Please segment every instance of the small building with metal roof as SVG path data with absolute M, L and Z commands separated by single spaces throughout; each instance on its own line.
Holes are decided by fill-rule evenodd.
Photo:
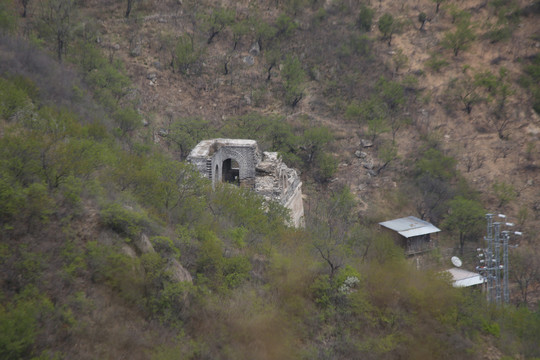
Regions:
M 453 268 L 446 270 L 446 271 L 451 274 L 452 278 L 452 282 L 454 287 L 469 287 L 476 286 L 480 285 L 484 283 L 484 278 L 480 274 L 459 268 Z
M 391 231 L 397 243 L 403 247 L 407 255 L 414 255 L 428 251 L 435 248 L 435 241 L 431 238 L 431 234 L 439 233 L 441 230 L 432 224 L 413 216 L 400 218 L 379 223 L 380 226 Z

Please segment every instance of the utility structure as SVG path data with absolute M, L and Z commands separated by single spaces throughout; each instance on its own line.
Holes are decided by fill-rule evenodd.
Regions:
M 478 247 L 479 266 L 478 264 L 477 269 L 484 278 L 486 285 L 486 294 L 488 302 L 500 305 L 504 297 L 504 303 L 509 303 L 510 299 L 509 280 L 509 260 L 508 255 L 510 235 L 512 232 L 506 230 L 501 232 L 501 225 L 511 227 L 515 224 L 508 222 L 493 222 L 494 214 L 486 214 L 487 226 L 487 233 L 484 238 L 486 242 L 486 248 L 482 249 Z M 502 219 L 506 219 L 506 215 L 500 214 L 497 216 Z M 521 232 L 515 231 L 514 235 L 521 235 Z M 501 244 L 502 246 L 502 264 L 501 261 Z M 501 277 L 501 271 L 503 276 Z

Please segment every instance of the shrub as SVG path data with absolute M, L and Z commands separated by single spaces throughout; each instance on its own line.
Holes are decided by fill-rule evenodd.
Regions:
M 31 357 L 31 348 L 39 331 L 39 325 L 38 321 L 39 317 L 51 312 L 53 309 L 53 304 L 33 287 L 25 289 L 9 303 L 5 305 L 0 305 L 0 358 L 7 360 L 26 358 Z
M 161 291 L 150 298 L 150 308 L 154 315 L 156 315 L 161 322 L 167 324 L 174 326 L 180 326 L 186 316 L 187 302 L 189 296 L 193 290 L 193 285 L 188 282 L 179 282 L 175 283 L 166 283 Z
M 501 207 L 516 199 L 517 193 L 514 187 L 510 184 L 503 182 L 496 181 L 492 187 L 493 191 L 499 202 L 498 206 Z
M 374 9 L 364 5 L 360 6 L 360 11 L 356 21 L 356 24 L 360 30 L 367 32 L 370 32 L 371 30 L 373 18 L 375 12 Z
M 173 69 L 180 71 L 183 74 L 187 74 L 191 65 L 197 61 L 201 55 L 196 51 L 193 38 L 187 34 L 184 34 L 177 39 L 174 52 L 173 65 Z
M 304 88 L 305 73 L 302 67 L 301 63 L 297 57 L 287 56 L 283 66 L 282 75 L 284 80 L 285 96 L 285 100 L 287 104 L 292 106 L 296 106 L 303 96 Z
M 112 115 L 117 124 L 122 134 L 125 135 L 126 133 L 134 131 L 142 125 L 142 118 L 140 114 L 134 109 L 130 107 L 120 108 Z
M 333 176 L 337 170 L 338 166 L 336 159 L 330 154 L 326 153 L 320 153 L 315 160 L 315 165 L 316 169 L 315 174 L 317 181 L 324 183 L 328 182 Z
M 127 236 L 131 238 L 140 234 L 144 227 L 148 225 L 149 221 L 145 214 L 132 210 L 117 203 L 111 203 L 104 207 L 101 212 L 101 219 L 104 225 L 106 225 L 119 234 Z
M 100 244 L 96 241 L 91 241 L 86 244 L 88 269 L 91 271 L 91 278 L 93 282 L 104 283 L 111 287 L 114 290 L 119 291 L 122 296 L 127 300 L 134 302 L 140 301 L 142 293 L 141 278 L 140 268 L 138 259 L 132 258 L 122 252 L 116 247 Z
M 223 271 L 225 278 L 225 285 L 231 289 L 237 287 L 242 283 L 249 278 L 249 276 L 251 269 L 251 264 L 248 258 L 241 256 L 237 256 L 226 259 L 225 262 Z
M 6 79 L 0 78 L 0 118 L 2 119 L 9 120 L 13 116 L 20 110 L 26 106 L 30 104 L 26 91 L 12 82 Z
M 163 236 L 156 236 L 149 238 L 155 250 L 162 255 L 178 259 L 180 258 L 180 250 L 175 246 L 170 238 Z
M 15 29 L 17 25 L 17 17 L 15 9 L 14 2 L 9 0 L 0 0 L 0 33 L 5 32 L 9 33 Z

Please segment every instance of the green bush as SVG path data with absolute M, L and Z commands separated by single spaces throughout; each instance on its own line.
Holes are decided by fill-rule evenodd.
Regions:
M 136 303 L 141 301 L 143 291 L 142 284 L 143 277 L 140 270 L 140 263 L 138 259 L 132 258 L 124 253 L 116 247 L 101 244 L 96 241 L 91 241 L 86 244 L 88 270 L 91 270 L 91 280 L 96 283 L 104 283 L 120 293 L 126 300 Z
M 7 0 L 0 0 L 0 34 L 4 32 L 8 33 L 13 31 L 17 26 L 17 19 L 18 19 L 13 1 Z
M 0 78 L 0 118 L 5 120 L 9 120 L 13 116 L 19 111 L 31 103 L 29 99 L 26 91 L 12 82 L 6 79 Z
M 225 259 L 223 271 L 224 276 L 225 284 L 230 290 L 241 285 L 244 281 L 248 279 L 251 269 L 251 264 L 248 258 L 241 256 L 237 256 Z
M 45 315 L 53 310 L 53 305 L 47 298 L 40 294 L 36 288 L 26 288 L 10 302 L 4 305 L 0 305 L 0 358 L 7 360 L 16 360 L 24 358 L 29 358 L 32 354 L 32 346 L 38 333 L 40 330 L 38 321 L 40 317 Z
M 513 185 L 503 182 L 496 181 L 492 187 L 493 191 L 499 202 L 498 207 L 502 207 L 506 205 L 510 202 L 516 199 L 517 195 L 517 191 L 515 189 Z
M 180 250 L 175 246 L 170 238 L 163 236 L 155 236 L 150 238 L 150 242 L 151 242 L 155 250 L 161 255 L 178 259 L 180 258 Z
M 365 5 L 361 5 L 359 14 L 356 21 L 356 25 L 362 30 L 366 32 L 370 32 L 371 30 L 373 18 L 375 11 L 375 10 Z
M 436 72 L 440 72 L 441 69 L 449 65 L 449 62 L 443 58 L 441 58 L 440 54 L 436 53 L 432 53 L 430 57 L 425 63 L 428 67 Z
M 173 68 L 179 71 L 183 74 L 187 74 L 191 65 L 195 63 L 199 58 L 201 54 L 196 50 L 193 38 L 188 35 L 189 34 L 184 34 L 177 39 L 174 52 L 173 64 Z
M 304 83 L 306 76 L 301 63 L 297 57 L 287 56 L 287 57 L 283 65 L 282 76 L 284 81 L 285 97 L 285 102 L 293 107 L 297 105 L 300 100 L 302 99 L 304 90 Z
M 338 166 L 336 159 L 330 154 L 326 153 L 321 153 L 316 157 L 315 162 L 316 171 L 315 176 L 317 180 L 322 183 L 328 182 L 334 175 L 337 170 Z
M 161 291 L 151 297 L 150 302 L 151 312 L 163 323 L 175 327 L 180 327 L 185 316 L 188 306 L 189 295 L 194 291 L 194 286 L 188 282 L 177 282 L 175 283 L 166 283 Z
M 117 124 L 123 136 L 124 135 L 129 132 L 131 132 L 142 126 L 142 118 L 138 111 L 130 107 L 122 108 L 117 109 L 113 116 L 113 117 Z
M 146 215 L 146 214 L 129 209 L 117 203 L 112 203 L 107 205 L 102 209 L 100 214 L 103 224 L 107 226 L 119 234 L 132 238 L 139 235 L 142 230 L 149 224 L 149 220 Z
M 277 17 L 276 22 L 277 31 L 276 36 L 280 36 L 284 38 L 288 38 L 292 36 L 295 30 L 297 29 L 298 25 L 294 22 L 292 18 L 285 14 L 281 14 Z

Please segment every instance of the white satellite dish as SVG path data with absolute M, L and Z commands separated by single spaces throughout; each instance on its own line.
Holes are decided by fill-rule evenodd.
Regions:
M 462 265 L 462 261 L 457 256 L 453 256 L 451 259 L 452 264 L 456 267 L 461 267 Z

